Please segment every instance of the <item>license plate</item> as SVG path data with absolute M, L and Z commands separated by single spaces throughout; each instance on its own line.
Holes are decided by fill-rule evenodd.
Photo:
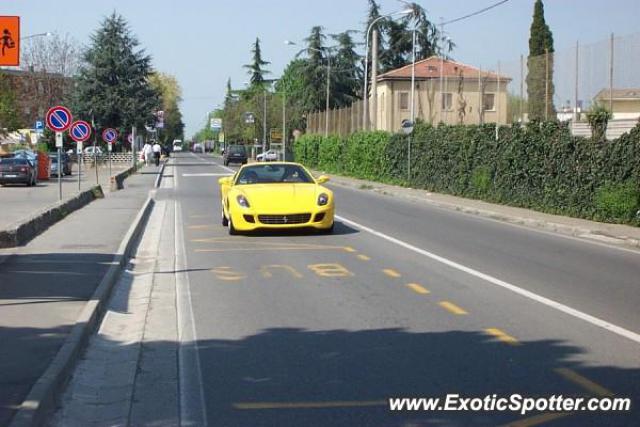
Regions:
M 3 176 L 6 176 L 4 177 L 11 178 L 15 178 L 18 176 L 16 175 L 12 175 L 8 174 Z

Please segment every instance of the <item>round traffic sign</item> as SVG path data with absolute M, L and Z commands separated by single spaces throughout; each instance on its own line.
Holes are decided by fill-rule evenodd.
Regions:
M 133 142 L 133 134 L 128 134 L 127 139 L 128 142 L 131 143 Z
M 73 140 L 77 142 L 83 142 L 89 139 L 91 135 L 91 126 L 87 121 L 78 120 L 73 123 L 70 128 L 70 135 Z
M 115 129 L 111 128 L 106 128 L 102 133 L 102 138 L 105 142 L 110 143 L 112 143 L 116 141 L 118 137 L 118 133 Z
M 67 130 L 71 126 L 72 120 L 72 115 L 69 109 L 63 106 L 56 106 L 49 109 L 46 115 L 46 119 L 47 127 L 51 130 L 55 132 L 63 132 Z

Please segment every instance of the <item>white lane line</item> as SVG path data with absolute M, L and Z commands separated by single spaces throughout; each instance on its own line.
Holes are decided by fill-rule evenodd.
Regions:
M 204 163 L 205 164 L 212 164 L 234 174 L 237 172 L 233 169 L 220 164 L 214 161 L 213 163 L 212 163 L 207 160 L 203 159 L 195 154 L 190 152 L 190 154 L 200 161 Z
M 174 222 L 175 232 L 175 260 L 176 298 L 179 341 L 179 367 L 180 425 L 207 426 L 207 418 L 199 348 L 193 310 L 189 276 L 186 272 L 187 266 L 186 252 L 184 236 L 182 232 L 182 208 L 177 199 L 174 203 L 175 214 Z
M 637 343 L 640 343 L 640 334 L 634 332 L 616 325 L 563 304 L 514 285 L 497 278 L 425 250 L 366 226 L 338 215 L 335 215 L 336 218 L 350 225 L 393 243 L 446 265 L 450 267 L 511 291 L 527 298 L 604 329 L 614 333 Z
M 183 173 L 182 176 L 185 177 L 213 177 L 220 176 L 218 177 L 226 176 L 230 176 L 230 174 L 228 173 Z

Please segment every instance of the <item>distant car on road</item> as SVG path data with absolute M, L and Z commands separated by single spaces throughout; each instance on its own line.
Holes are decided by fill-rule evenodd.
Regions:
M 256 160 L 259 161 L 274 161 L 278 160 L 278 152 L 275 150 L 269 150 L 256 156 Z
M 37 170 L 35 164 L 25 157 L 14 157 L 0 158 L 0 185 L 13 184 L 25 184 L 28 186 L 34 186 L 37 182 Z
M 61 154 L 62 171 L 62 175 L 71 175 L 71 161 L 70 157 L 66 152 Z M 50 176 L 54 177 L 58 175 L 58 162 L 57 153 L 51 153 L 50 155 L 51 161 L 51 165 Z
M 193 146 L 192 151 L 195 153 L 205 153 L 205 146 L 201 143 L 195 143 Z
M 225 166 L 229 165 L 230 163 L 234 163 L 247 164 L 247 155 L 246 150 L 244 145 L 229 145 L 226 149 L 223 156 L 223 162 Z
M 94 148 L 93 146 L 89 146 L 84 149 L 84 154 L 90 155 L 94 155 Z M 103 150 L 102 152 L 101 148 L 96 146 L 95 149 L 95 153 L 98 157 L 99 156 L 103 155 Z

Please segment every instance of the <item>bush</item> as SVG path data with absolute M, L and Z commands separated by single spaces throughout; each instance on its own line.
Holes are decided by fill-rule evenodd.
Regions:
M 632 182 L 628 181 L 621 184 L 607 183 L 603 186 L 597 189 L 595 198 L 596 210 L 599 219 L 606 221 L 610 221 L 622 218 L 630 221 L 639 215 L 640 203 L 640 193 L 637 186 Z
M 467 197 L 570 216 L 640 225 L 640 217 L 636 213 L 639 208 L 640 168 L 640 125 L 615 141 L 602 143 L 594 139 L 573 137 L 567 125 L 552 122 L 500 127 L 499 140 L 495 140 L 495 125 L 457 126 L 417 124 L 411 137 L 411 177 L 407 177 L 408 149 L 408 136 L 383 132 L 358 132 L 347 137 L 306 135 L 297 140 L 294 148 L 296 159 L 310 167 L 360 178 L 399 184 Z

